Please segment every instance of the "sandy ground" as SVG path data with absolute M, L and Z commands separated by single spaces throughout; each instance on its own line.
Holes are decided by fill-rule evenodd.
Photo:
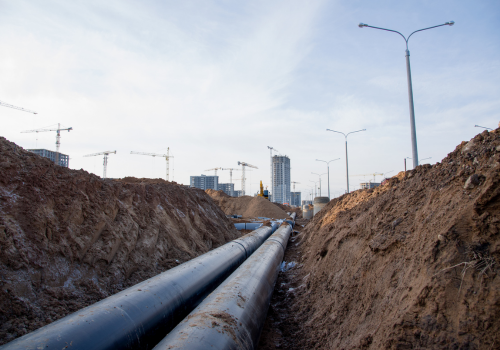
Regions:
M 267 217 L 277 219 L 285 219 L 289 217 L 287 213 L 282 208 L 266 199 L 263 197 L 252 197 L 248 196 L 238 197 L 230 197 L 222 191 L 209 190 L 205 190 L 211 197 L 227 215 L 241 215 L 245 218 Z
M 164 271 L 240 236 L 233 224 L 204 191 L 161 180 L 127 178 L 119 181 L 105 180 L 82 170 L 78 171 L 57 166 L 49 160 L 28 152 L 0 137 L 0 345 Z
M 479 134 L 469 142 L 464 142 L 438 164 L 420 166 L 415 170 L 398 174 L 385 185 L 374 190 L 360 190 L 333 200 L 311 220 L 291 244 L 284 259 L 299 262 L 297 267 L 281 273 L 258 349 L 500 349 L 500 279 L 499 275 L 500 245 L 500 130 Z

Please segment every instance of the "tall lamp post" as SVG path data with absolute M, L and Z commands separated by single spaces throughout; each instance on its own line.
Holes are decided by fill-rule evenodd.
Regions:
M 314 182 L 315 186 L 314 184 L 314 197 L 317 197 L 317 181 L 309 180 L 310 182 Z
M 409 106 L 410 116 L 411 132 L 412 150 L 413 166 L 415 169 L 418 165 L 418 156 L 417 147 L 416 132 L 414 111 L 414 107 L 412 87 L 411 78 L 410 61 L 409 57 L 410 53 L 408 49 L 408 40 L 414 33 L 447 25 L 449 26 L 453 26 L 455 22 L 454 21 L 450 21 L 443 24 L 417 30 L 411 33 L 407 38 L 399 32 L 394 30 L 383 28 L 371 26 L 363 23 L 359 23 L 359 28 L 367 27 L 396 33 L 402 36 L 405 41 L 406 45 L 406 60 L 407 76 L 408 86 Z
M 347 136 L 350 134 L 359 132 L 364 131 L 366 131 L 366 129 L 350 132 L 346 134 L 345 133 L 329 129 L 325 129 L 328 131 L 343 134 L 345 138 L 345 144 L 346 162 L 346 173 L 347 189 L 347 193 L 349 193 L 349 184 L 348 165 L 348 161 L 347 142 Z
M 311 174 L 318 175 L 319 177 L 319 193 L 320 191 L 319 195 L 320 197 L 322 196 L 321 185 L 321 176 L 326 174 L 328 173 L 319 174 L 311 172 L 313 173 Z
M 328 185 L 328 198 L 331 199 L 330 196 L 330 192 L 329 175 L 329 163 L 333 161 L 339 160 L 341 158 L 338 158 L 333 160 L 327 161 L 316 159 L 316 161 L 325 162 L 327 165 L 327 169 Z

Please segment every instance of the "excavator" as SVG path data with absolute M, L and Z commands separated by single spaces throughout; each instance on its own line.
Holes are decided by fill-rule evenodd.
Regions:
M 263 184 L 261 179 L 260 184 L 260 193 L 259 191 L 258 196 L 263 197 L 267 199 L 269 199 L 268 190 L 266 189 L 265 191 L 263 188 Z

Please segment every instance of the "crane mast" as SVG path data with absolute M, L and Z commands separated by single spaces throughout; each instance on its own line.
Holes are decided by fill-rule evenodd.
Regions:
M 169 155 L 169 148 L 167 148 L 167 154 L 158 154 L 152 153 L 138 152 L 132 151 L 130 152 L 131 154 L 144 155 L 155 157 L 164 157 L 166 161 L 166 181 L 169 181 L 169 159 L 174 157 Z
M 96 156 L 100 155 L 104 155 L 103 164 L 103 179 L 105 179 L 107 175 L 107 165 L 108 155 L 111 154 L 116 154 L 116 150 L 114 151 L 106 151 L 92 154 L 84 155 L 84 157 Z
M 238 161 L 238 165 L 241 165 L 242 167 L 242 179 L 241 177 L 242 196 L 246 195 L 245 194 L 245 167 L 248 167 L 257 169 L 259 168 L 255 166 L 245 162 L 242 162 Z
M 37 132 L 35 133 L 41 132 L 56 131 L 56 158 L 55 162 L 58 166 L 59 164 L 59 160 L 60 140 L 61 136 L 60 131 L 64 131 L 66 130 L 69 132 L 74 129 L 72 127 L 61 129 L 60 124 L 59 122 L 58 125 L 57 129 L 39 129 L 23 131 L 20 133 L 28 133 Z
M 220 168 L 220 170 L 229 170 L 230 172 L 230 184 L 232 184 L 232 172 L 235 171 L 239 171 L 239 169 L 233 168 Z M 234 185 L 233 188 L 231 191 L 231 197 L 235 196 L 234 195 Z
M 291 181 L 291 182 L 293 185 L 293 191 L 295 194 L 295 184 L 300 184 L 300 182 Z M 298 206 L 300 206 L 300 203 L 298 203 Z M 293 199 L 292 197 L 291 199 Z

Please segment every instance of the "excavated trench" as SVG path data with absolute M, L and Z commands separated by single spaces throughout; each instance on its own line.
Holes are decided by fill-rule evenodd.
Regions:
M 498 264 L 500 256 L 500 130 L 480 134 L 468 142 L 464 142 L 438 164 L 420 166 L 411 171 L 400 173 L 376 189 L 356 191 L 332 200 L 310 222 L 298 218 L 278 275 L 276 286 L 262 331 L 258 349 L 393 349 L 416 348 L 451 349 L 492 349 L 500 346 L 500 281 Z M 121 213 L 147 225 L 151 219 L 160 221 L 159 208 L 172 210 L 164 216 L 180 217 L 194 225 L 200 225 L 208 210 L 221 211 L 218 229 L 239 236 L 219 207 L 238 206 L 221 197 L 216 205 L 209 199 L 198 218 L 191 206 L 168 206 L 174 199 L 168 196 L 164 202 L 161 193 L 176 185 L 185 197 L 198 196 L 200 202 L 209 197 L 200 191 L 191 191 L 175 184 L 163 184 L 160 192 L 154 186 L 142 184 L 144 190 L 127 203 L 119 197 L 126 183 L 108 185 L 100 179 L 94 192 L 80 183 L 76 181 L 69 187 L 76 198 L 79 192 L 95 199 L 102 190 L 117 197 L 116 211 L 97 209 L 111 218 L 102 231 L 97 218 L 90 222 L 90 230 L 79 239 L 71 223 L 91 217 L 87 211 L 53 199 L 42 213 L 26 208 L 30 201 L 23 202 L 23 190 L 38 195 L 44 201 L 39 180 L 48 174 L 50 181 L 70 178 L 58 169 L 43 172 L 30 182 L 30 173 L 12 162 L 1 162 L 0 166 L 2 186 L 1 226 L 2 260 L 2 293 L 17 295 L 6 302 L 26 307 L 18 315 L 25 325 L 51 308 L 42 309 L 28 293 L 42 295 L 51 289 L 63 291 L 71 284 L 50 286 L 56 279 L 37 277 L 37 272 L 47 266 L 40 263 L 66 259 L 73 269 L 93 269 L 97 285 L 104 291 L 112 285 L 113 277 L 122 279 L 122 287 L 142 266 L 129 257 L 139 268 L 128 274 L 126 269 L 112 269 L 113 262 L 125 253 L 114 239 L 99 241 L 105 232 L 113 231 L 113 224 Z M 177 326 L 197 339 L 214 330 L 222 336 L 213 343 L 226 347 L 253 348 L 255 336 L 248 336 L 247 318 L 214 311 L 215 298 L 208 298 L 194 314 Z M 189 256 L 191 252 L 212 248 L 208 242 L 200 246 L 199 229 L 186 231 L 168 244 Z M 4 141 L 1 148 L 18 154 L 24 167 L 32 167 L 37 161 Z M 99 258 L 84 260 L 92 246 L 96 230 L 101 232 L 97 237 L 102 252 Z M 137 214 L 136 202 L 149 208 L 148 215 L 143 217 Z M 9 334 L 23 328 L 21 324 L 7 321 Z M 59 264 L 60 275 L 68 281 L 74 278 Z M 175 346 L 182 349 L 188 338 L 181 335 Z M 151 246 L 136 238 L 135 246 L 144 249 Z M 52 209 L 63 205 L 73 208 L 67 212 Z M 239 310 L 238 297 L 219 299 L 236 301 L 235 309 Z M 48 250 L 54 240 L 58 243 L 58 250 Z M 231 287 L 244 283 L 237 279 L 228 283 Z M 26 215 L 31 215 L 29 222 L 19 221 Z M 250 267 L 246 266 L 246 276 L 252 276 Z M 163 342 L 159 348 L 168 348 Z M 201 326 L 211 319 L 207 327 Z M 185 333 L 172 333 L 174 337 Z M 246 320 L 239 324 L 239 317 Z

